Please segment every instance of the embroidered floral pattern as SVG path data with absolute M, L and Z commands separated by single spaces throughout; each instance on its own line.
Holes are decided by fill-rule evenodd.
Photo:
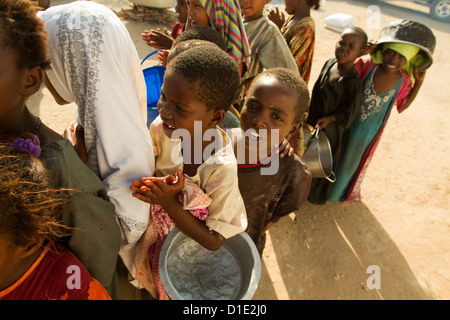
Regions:
M 88 15 L 74 15 L 70 12 L 62 13 L 57 23 L 59 30 L 57 34 L 59 41 L 59 45 L 62 49 L 64 54 L 64 66 L 68 73 L 72 83 L 72 88 L 75 101 L 78 106 L 78 114 L 80 121 L 83 125 L 85 130 L 86 145 L 88 152 L 96 153 L 95 146 L 95 138 L 97 134 L 95 119 L 95 102 L 97 98 L 97 84 L 99 80 L 99 71 L 98 66 L 100 62 L 100 56 L 102 52 L 100 47 L 103 43 L 102 27 L 107 23 L 107 17 L 100 15 L 96 16 Z M 98 163 L 89 163 L 90 168 L 98 168 Z M 88 32 L 84 31 L 88 28 Z
M 377 94 L 374 89 L 373 78 L 373 74 L 376 72 L 373 72 L 371 76 L 370 81 L 366 81 L 363 91 L 363 102 L 361 108 L 361 121 L 364 122 L 368 118 L 373 115 L 381 111 L 385 105 L 385 104 L 389 102 L 396 91 L 394 88 L 385 93 L 381 94 Z
M 118 217 L 121 225 L 124 230 L 125 234 L 126 234 L 128 243 L 132 245 L 136 243 L 139 239 L 147 227 L 147 224 L 118 214 Z

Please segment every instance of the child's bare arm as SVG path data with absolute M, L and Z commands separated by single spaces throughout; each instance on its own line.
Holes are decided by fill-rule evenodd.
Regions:
M 190 237 L 206 248 L 213 251 L 218 249 L 222 246 L 224 239 L 220 234 L 210 229 L 206 226 L 205 222 L 198 219 L 187 211 L 183 209 L 182 205 L 177 199 L 176 203 L 175 201 L 170 202 L 163 206 L 165 210 L 169 215 L 175 222 L 182 232 Z
M 369 40 L 366 47 L 365 47 L 364 51 L 362 55 L 370 54 L 375 47 L 377 46 L 377 42 L 372 40 Z
M 178 201 L 178 195 L 184 187 L 184 175 L 178 170 L 177 175 L 178 181 L 174 182 L 172 179 L 169 183 L 168 178 L 156 178 L 152 177 L 134 181 L 130 189 L 134 191 L 133 196 L 148 203 L 161 205 L 170 217 L 180 229 L 184 233 L 196 241 L 209 250 L 218 250 L 222 245 L 224 239 L 220 234 L 210 230 L 206 225 L 204 221 L 199 220 L 183 208 L 182 204 Z
M 286 154 L 287 156 L 291 156 L 294 154 L 294 150 L 287 139 L 286 138 L 282 140 L 277 151 L 279 154 L 280 158 L 283 158 Z
M 274 226 L 274 222 L 270 221 L 264 226 L 262 233 L 266 232 L 273 224 Z
M 319 125 L 320 129 L 323 129 L 327 127 L 329 123 L 337 121 L 336 117 L 334 115 L 330 115 L 321 118 L 317 120 L 317 125 Z
M 405 109 L 409 107 L 416 97 L 425 78 L 425 75 L 426 71 L 420 72 L 420 73 L 415 70 L 414 71 L 414 75 L 415 81 L 414 85 L 411 90 L 410 93 L 407 98 L 404 108 Z
M 66 128 L 63 134 L 64 138 L 70 141 L 79 157 L 84 163 L 87 163 L 88 157 L 84 136 L 84 129 L 81 125 L 77 125 L 76 129 L 73 121 Z
M 159 27 L 155 30 L 149 30 L 151 31 L 145 30 L 142 34 L 141 32 L 141 37 L 147 44 L 148 45 L 153 47 L 157 49 L 170 49 L 172 45 L 173 41 L 173 40 L 172 36 L 168 33 L 167 29 L 165 27 L 162 32 Z
M 160 63 L 159 64 L 165 67 L 167 66 L 167 58 L 170 52 L 170 50 L 163 49 L 162 51 L 157 53 L 157 56 L 160 61 Z
M 270 11 L 268 15 L 268 17 L 271 21 L 277 25 L 280 30 L 285 21 L 285 17 L 283 13 L 279 11 L 278 7 L 276 7 Z

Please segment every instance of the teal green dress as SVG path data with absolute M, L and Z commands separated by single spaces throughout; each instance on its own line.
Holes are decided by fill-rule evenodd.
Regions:
M 377 94 L 374 89 L 373 76 L 378 67 L 375 67 L 365 79 L 363 86 L 363 101 L 360 115 L 353 122 L 343 140 L 343 148 L 336 173 L 336 180 L 332 187 L 328 200 L 331 201 L 343 201 L 345 198 L 363 157 L 367 149 L 374 139 L 389 113 L 401 84 L 402 80 L 401 78 L 393 89 L 381 94 Z

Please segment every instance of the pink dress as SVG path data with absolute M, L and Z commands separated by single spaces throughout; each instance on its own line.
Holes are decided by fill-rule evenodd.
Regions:
M 159 256 L 164 242 L 168 234 L 175 226 L 174 222 L 160 205 L 152 204 L 150 208 L 152 221 L 150 221 L 147 228 L 139 242 L 136 253 L 136 277 L 139 282 L 144 285 L 145 289 L 150 292 L 155 299 L 162 300 L 168 300 L 170 299 L 165 291 L 160 279 L 158 270 Z M 178 198 L 184 209 L 189 211 L 194 216 L 201 220 L 205 220 L 208 215 L 208 207 L 211 202 L 211 198 L 200 189 L 196 184 L 185 178 L 185 185 Z

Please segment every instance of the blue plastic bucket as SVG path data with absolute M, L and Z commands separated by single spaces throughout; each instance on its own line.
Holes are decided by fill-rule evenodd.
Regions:
M 147 126 L 149 127 L 152 121 L 158 116 L 157 103 L 159 99 L 160 95 L 160 91 L 162 86 L 166 67 L 159 65 L 155 65 L 143 69 L 144 76 L 147 90 Z M 148 55 L 142 60 L 141 64 L 149 57 L 159 51 L 159 50 L 152 52 Z

